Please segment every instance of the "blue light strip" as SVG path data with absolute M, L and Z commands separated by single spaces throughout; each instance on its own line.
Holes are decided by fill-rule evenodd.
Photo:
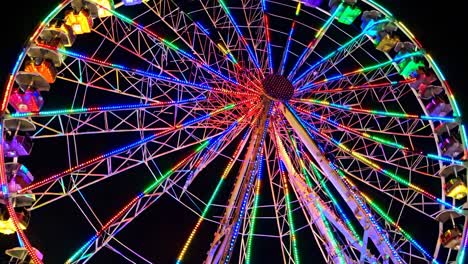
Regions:
M 283 54 L 283 59 L 281 63 L 280 71 L 280 75 L 283 75 L 284 73 L 284 68 L 287 61 L 287 60 L 289 53 L 290 46 L 291 44 L 292 36 L 294 32 L 296 22 L 294 20 L 293 22 L 289 33 L 287 42 L 286 47 Z
M 208 36 L 210 35 L 210 33 L 202 24 L 198 22 L 194 22 L 200 30 Z
M 65 114 L 78 114 L 100 112 L 111 111 L 132 110 L 137 109 L 157 107 L 175 105 L 181 105 L 183 104 L 197 102 L 206 100 L 206 96 L 199 96 L 201 97 L 189 99 L 177 101 L 167 102 L 159 102 L 144 104 L 135 104 L 117 105 L 101 106 L 65 109 L 51 110 L 35 112 L 29 112 L 23 113 L 17 112 L 6 116 L 7 119 L 10 118 L 39 117 L 50 116 Z
M 236 21 L 230 12 L 227 6 L 224 2 L 223 0 L 218 0 L 218 1 L 225 12 L 229 18 L 232 24 L 233 24 L 236 31 L 238 33 L 241 40 L 244 44 L 247 51 L 250 57 L 254 63 L 257 69 L 260 69 L 260 66 L 257 58 L 255 54 L 252 50 L 250 46 L 251 45 L 248 45 L 247 41 L 244 37 L 241 30 L 238 25 Z

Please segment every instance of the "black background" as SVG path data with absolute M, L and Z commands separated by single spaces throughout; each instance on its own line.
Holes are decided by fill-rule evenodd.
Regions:
M 445 75 L 461 108 L 463 116 L 468 116 L 468 104 L 464 103 L 468 100 L 467 86 L 468 68 L 466 64 L 467 37 L 465 10 L 458 1 L 398 0 L 378 0 L 382 5 L 387 8 L 414 33 L 417 38 L 436 61 Z M 26 1 L 7 2 L 12 6 L 7 7 L 3 5 L 0 12 L 0 28 L 1 32 L 0 47 L 0 84 L 3 88 L 9 72 L 12 68 L 23 44 L 33 31 L 37 24 L 59 3 L 55 0 L 30 0 Z M 4 250 L 0 248 L 0 256 Z M 464 118 L 465 124 L 468 119 Z

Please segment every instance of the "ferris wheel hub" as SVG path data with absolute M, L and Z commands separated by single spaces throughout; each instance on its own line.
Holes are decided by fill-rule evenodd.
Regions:
M 285 101 L 291 99 L 294 93 L 294 87 L 292 83 L 284 76 L 275 74 L 269 74 L 265 76 L 262 82 L 263 89 L 266 95 L 271 98 L 276 100 Z

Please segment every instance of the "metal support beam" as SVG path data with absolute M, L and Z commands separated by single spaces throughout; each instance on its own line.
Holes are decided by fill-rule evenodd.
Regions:
M 339 175 L 331 166 L 305 128 L 298 118 L 286 104 L 281 104 L 280 108 L 286 118 L 294 130 L 311 154 L 319 167 L 321 168 L 325 175 L 333 185 L 352 211 L 355 212 L 357 220 L 358 220 L 364 230 L 368 233 L 369 237 L 373 242 L 383 259 L 390 258 L 395 263 L 401 263 L 401 259 L 394 255 L 395 249 L 385 241 L 389 239 L 385 236 L 373 222 L 360 204 L 360 203 L 355 197 L 360 195 L 355 193 L 354 194 L 349 190 Z M 366 200 L 360 198 L 361 202 Z
M 227 256 L 230 244 L 230 241 L 234 231 L 236 223 L 241 214 L 242 200 L 246 193 L 251 191 L 251 186 L 249 186 L 249 175 L 251 176 L 257 168 L 257 162 L 255 154 L 261 149 L 262 137 L 266 131 L 265 125 L 268 118 L 268 112 L 271 104 L 270 100 L 265 98 L 263 102 L 264 104 L 263 111 L 259 119 L 255 125 L 256 128 L 252 134 L 244 160 L 232 192 L 221 223 L 216 233 L 207 257 L 203 264 L 225 263 L 224 262 Z
M 347 238 L 350 243 L 356 248 L 360 248 L 359 242 L 353 235 L 343 222 L 338 219 L 340 219 L 325 203 L 318 195 L 318 194 L 308 187 L 306 183 L 301 176 L 297 172 L 284 148 L 280 138 L 276 135 L 276 144 L 279 150 L 279 154 L 290 176 L 290 180 L 291 184 L 298 195 L 299 201 L 309 214 L 311 218 L 321 234 L 327 243 L 328 252 L 332 252 L 333 246 L 327 233 L 325 225 L 319 216 L 323 214 L 331 224 Z M 343 252 L 344 259 L 345 258 L 349 264 L 352 259 Z M 334 263 L 339 263 L 338 255 L 332 256 Z M 321 213 L 314 203 L 317 203 L 322 209 Z M 374 258 L 367 253 L 366 258 L 369 259 L 373 259 Z

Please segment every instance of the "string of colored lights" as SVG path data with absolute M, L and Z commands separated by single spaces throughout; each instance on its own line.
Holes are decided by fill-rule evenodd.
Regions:
M 134 26 L 149 36 L 153 37 L 163 44 L 165 45 L 174 51 L 181 54 L 185 57 L 189 59 L 199 65 L 206 70 L 227 81 L 235 85 L 240 85 L 237 81 L 226 76 L 220 72 L 214 69 L 204 62 L 199 59 L 195 58 L 195 56 L 185 51 L 167 39 L 164 38 L 140 24 L 135 21 L 116 11 L 108 8 L 99 4 L 95 2 L 96 5 L 102 8 L 110 13 L 116 17 L 129 24 Z
M 172 169 L 170 169 L 152 184 L 147 187 L 144 191 L 134 198 L 109 220 L 103 226 L 99 231 L 70 257 L 65 263 L 70 263 L 74 261 L 93 243 L 120 217 L 121 217 L 134 205 L 141 199 L 150 192 L 155 189 L 164 181 L 172 175 L 176 170 L 187 162 L 191 158 L 196 154 L 208 146 L 209 141 L 206 141 L 201 145 L 187 157 L 180 162 L 175 165 Z
M 218 2 L 228 17 L 231 23 L 234 27 L 240 39 L 243 43 L 245 48 L 254 64 L 257 69 L 260 70 L 260 65 L 258 61 L 258 59 L 245 38 L 242 33 L 242 32 L 237 23 L 235 19 L 231 13 L 228 7 L 224 1 L 225 0 L 218 0 Z
M 282 75 L 284 74 L 284 69 L 286 65 L 289 53 L 291 53 L 289 51 L 296 24 L 296 18 L 299 16 L 301 7 L 301 3 L 300 0 L 297 4 L 295 16 L 297 17 L 295 18 L 294 18 L 291 24 L 290 32 L 289 32 L 285 48 L 283 52 L 282 59 L 280 66 L 279 74 Z
M 254 200 L 250 218 L 250 225 L 249 232 L 247 240 L 247 251 L 245 256 L 245 260 L 247 264 L 251 264 L 251 259 L 253 247 L 253 239 L 255 231 L 255 227 L 260 196 L 263 168 L 263 151 L 260 157 L 259 166 L 258 170 L 256 183 L 255 187 Z
M 407 119 L 412 119 L 430 121 L 437 121 L 450 123 L 452 122 L 456 122 L 457 119 L 455 117 L 433 116 L 410 114 L 398 112 L 382 111 L 378 110 L 366 109 L 359 108 L 347 105 L 342 105 L 330 102 L 331 101 L 312 99 L 293 99 L 292 102 L 309 103 L 327 107 L 343 110 L 354 113 L 367 114 L 384 117 L 400 118 Z M 310 114 L 311 112 L 301 107 L 297 107 L 297 110 L 305 114 Z
M 433 263 L 437 264 L 440 263 L 420 245 L 411 235 L 407 232 L 394 220 L 383 210 L 378 206 L 378 204 L 366 195 L 361 192 L 360 191 L 361 196 L 365 198 L 365 199 L 372 209 L 376 212 L 388 223 L 396 228 L 412 245 L 429 259 L 430 259 L 432 264 Z M 349 181 L 351 180 L 347 179 L 345 180 Z
M 400 144 L 396 142 L 391 141 L 372 135 L 369 134 L 365 132 L 360 132 L 348 126 L 346 126 L 322 115 L 321 115 L 314 113 L 310 113 L 310 115 L 321 121 L 323 121 L 345 131 L 356 135 L 373 141 L 381 144 L 393 147 L 398 149 L 405 150 L 409 150 L 409 148 Z
M 278 159 L 279 167 L 282 181 L 285 199 L 285 204 L 289 226 L 289 231 L 293 249 L 293 253 L 294 263 L 296 264 L 300 264 L 300 257 L 297 242 L 296 230 L 295 227 L 293 214 L 292 209 L 291 201 L 290 197 L 289 188 L 286 176 L 285 169 L 283 162 L 279 157 Z
M 343 88 L 328 89 L 322 90 L 312 90 L 307 93 L 311 95 L 316 94 L 320 94 L 324 93 L 329 94 L 336 93 L 349 92 L 353 92 L 359 90 L 366 90 L 370 89 L 383 88 L 392 86 L 396 86 L 408 84 L 412 83 L 416 81 L 416 79 L 412 78 L 414 79 L 407 79 L 399 81 L 383 82 L 379 83 L 367 84 L 355 86 L 350 86 Z
M 91 63 L 100 64 L 98 65 L 103 66 L 121 70 L 140 75 L 146 77 L 169 82 L 173 83 L 210 91 L 212 88 L 205 84 L 201 84 L 193 83 L 175 78 L 169 77 L 152 72 L 145 71 L 138 69 L 129 67 L 122 65 L 109 62 L 89 57 L 63 48 L 59 48 L 52 46 L 38 43 L 37 46 L 40 47 L 56 51 L 64 55 Z
M 184 129 L 189 126 L 195 123 L 200 122 L 209 118 L 224 111 L 232 109 L 237 105 L 240 105 L 247 102 L 252 101 L 252 99 L 251 99 L 235 104 L 231 104 L 200 117 L 189 120 L 170 129 L 153 134 L 144 138 L 140 140 L 119 148 L 104 154 L 95 157 L 61 172 L 34 183 L 18 191 L 19 193 L 23 193 L 40 187 L 53 181 L 55 181 L 77 170 L 82 169 L 108 158 L 144 144 L 153 140 L 159 137 L 178 130 Z
M 465 161 L 457 160 L 452 157 L 441 156 L 436 154 L 428 153 L 417 152 L 411 148 L 408 147 L 395 142 L 390 141 L 364 132 L 360 132 L 350 127 L 345 126 L 337 122 L 323 116 L 317 114 L 313 112 L 310 112 L 300 107 L 295 108 L 299 112 L 309 115 L 333 125 L 334 126 L 364 138 L 367 138 L 381 144 L 383 144 L 403 150 L 407 152 L 410 151 L 417 155 L 424 156 L 430 159 L 451 163 L 459 165 L 463 165 Z M 430 118 L 427 116 L 423 116 L 417 119 L 427 120 Z M 364 109 L 355 110 L 357 109 L 352 108 L 351 112 L 359 112 Z M 450 122 L 452 119 L 445 117 L 443 121 Z M 394 115 L 399 115 L 398 113 L 392 113 L 388 112 L 393 117 L 397 117 Z M 414 115 L 407 115 L 411 117 L 417 117 Z M 380 111 L 375 111 L 371 114 L 373 114 Z M 373 112 L 372 110 L 363 110 L 365 111 L 369 111 Z M 331 106 L 335 104 L 330 103 Z M 322 103 L 325 101 L 321 101 Z
M 200 89 L 210 91 L 214 91 L 228 93 L 234 93 L 238 95 L 246 95 L 251 96 L 256 94 L 256 91 L 247 87 L 246 89 L 252 93 L 236 91 L 233 91 L 222 88 L 215 87 L 215 88 L 205 84 L 199 84 L 186 81 L 174 77 L 170 77 L 151 72 L 140 70 L 141 69 L 131 68 L 126 66 L 105 61 L 93 58 L 65 49 L 38 43 L 36 46 L 56 51 L 62 54 L 73 58 L 80 59 L 89 63 L 93 63 L 97 64 L 101 66 L 108 67 L 125 71 L 130 73 L 139 75 L 150 78 L 186 86 Z
M 224 262 L 224 264 L 229 264 L 231 254 L 235 246 L 236 242 L 239 232 L 241 224 L 244 219 L 245 212 L 247 208 L 247 204 L 249 200 L 251 192 L 252 186 L 256 177 L 255 178 L 255 173 L 256 169 L 253 168 L 249 176 L 247 188 L 243 198 L 241 207 L 240 212 L 235 225 L 234 230 L 231 237 L 229 245 Z M 270 121 L 271 112 L 273 111 L 273 105 L 271 104 L 266 114 L 267 117 L 264 126 L 262 135 L 260 140 L 259 149 L 256 150 L 256 154 L 255 165 L 259 167 L 261 165 L 262 149 L 263 143 L 266 137 Z
M 414 52 L 402 55 L 384 62 L 369 66 L 358 69 L 357 70 L 341 74 L 327 78 L 324 78 L 323 80 L 315 82 L 309 82 L 305 84 L 300 88 L 298 89 L 300 93 L 301 92 L 316 87 L 316 86 L 325 84 L 333 81 L 340 80 L 347 77 L 357 74 L 365 73 L 374 70 L 380 69 L 406 59 L 410 59 L 410 58 L 423 55 L 421 51 Z
M 303 123 L 308 125 L 305 126 L 311 129 L 315 133 L 332 143 L 336 146 L 341 150 L 349 155 L 362 162 L 374 170 L 411 189 L 416 192 L 421 194 L 445 207 L 454 210 L 460 214 L 463 210 L 439 198 L 420 187 L 412 183 L 398 175 L 383 168 L 379 165 L 369 159 L 362 154 L 350 149 L 343 144 L 331 137 L 318 130 L 318 129 L 311 124 Z
M 324 25 L 318 30 L 314 37 L 307 46 L 299 57 L 294 66 L 288 75 L 288 79 L 291 80 L 294 76 L 296 72 L 302 65 L 307 59 L 309 55 L 313 52 L 320 41 L 325 34 L 328 29 L 332 24 L 338 13 L 339 10 L 340 12 L 343 6 L 343 3 L 340 3 L 340 4 L 333 14 L 331 14 L 329 18 L 325 21 Z
M 10 114 L 5 116 L 5 119 L 9 119 L 31 117 L 41 117 L 58 115 L 67 114 L 65 115 L 76 114 L 87 114 L 99 112 L 115 111 L 132 110 L 149 108 L 180 105 L 191 103 L 200 102 L 206 100 L 206 97 L 202 95 L 196 98 L 189 99 L 176 101 L 162 102 L 158 102 L 142 104 L 133 104 L 117 105 L 99 106 L 76 108 L 64 109 L 50 110 L 35 112 L 27 112 L 23 113 L 19 112 Z
M 282 75 L 284 74 L 284 70 L 287 60 L 288 56 L 290 52 L 289 51 L 292 39 L 292 35 L 293 35 L 295 28 L 296 22 L 297 21 L 293 20 L 290 31 L 288 35 L 286 46 L 283 53 L 283 58 L 280 65 L 280 72 L 279 70 L 280 75 Z
M 243 148 L 247 142 L 249 133 L 252 131 L 248 130 L 244 135 L 241 141 L 238 145 L 233 155 L 233 159 L 230 160 L 225 168 L 223 173 L 219 180 L 217 185 L 205 207 L 195 226 L 192 230 L 181 251 L 177 259 L 176 264 L 182 263 L 183 259 L 200 227 L 207 215 L 210 209 L 220 190 L 236 161 L 241 153 Z
M 377 21 L 374 23 L 369 23 L 368 27 L 365 28 L 361 33 L 357 35 L 347 42 L 341 45 L 340 46 L 339 48 L 325 56 L 319 61 L 312 65 L 298 77 L 293 80 L 293 85 L 297 85 L 297 83 L 303 79 L 307 75 L 319 66 L 331 58 L 335 55 L 344 50 L 348 47 L 350 46 L 361 38 L 365 36 L 365 35 L 371 27 L 375 26 L 381 23 L 388 22 L 387 18 L 382 20 Z
M 362 239 L 361 237 L 356 230 L 356 229 L 340 205 L 338 201 L 326 184 L 325 179 L 322 175 L 322 174 L 317 167 L 313 162 L 309 160 L 310 163 L 315 175 L 318 177 L 321 186 L 325 191 L 325 192 L 332 202 L 334 206 L 335 207 L 342 218 L 341 219 L 343 220 L 354 236 L 359 245 L 363 245 Z
M 361 137 L 366 138 L 375 142 L 402 150 L 408 153 L 416 154 L 420 156 L 424 156 L 430 159 L 451 163 L 459 165 L 463 165 L 464 161 L 460 160 L 456 160 L 452 157 L 441 156 L 434 154 L 426 154 L 419 151 L 416 151 L 396 142 L 391 141 L 369 134 L 365 132 L 360 132 L 352 128 L 339 123 L 335 121 L 315 113 L 311 113 L 310 115 L 322 121 L 324 121 L 338 128 L 343 130 Z
M 134 198 L 116 214 L 107 222 L 102 227 L 96 234 L 69 258 L 66 263 L 70 263 L 74 261 L 81 254 L 109 228 L 118 218 L 123 216 L 130 208 L 146 195 L 147 195 L 155 190 L 167 179 L 175 172 L 180 168 L 188 163 L 189 160 L 202 151 L 206 149 L 210 150 L 214 146 L 234 129 L 247 115 L 244 115 L 238 119 L 225 130 L 214 139 L 207 139 L 203 140 L 200 144 L 194 151 L 179 162 L 165 173 L 158 179 L 157 179 L 150 185 L 145 188 L 144 191 Z

